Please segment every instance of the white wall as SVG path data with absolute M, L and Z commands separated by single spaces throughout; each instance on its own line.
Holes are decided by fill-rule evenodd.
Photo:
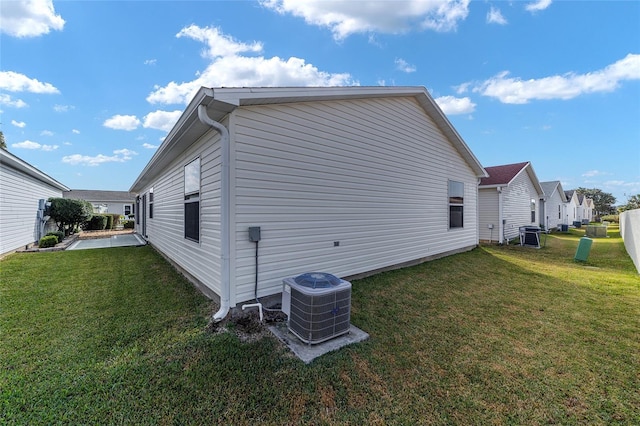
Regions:
M 476 245 L 478 241 L 477 226 L 477 177 L 418 104 L 413 99 L 383 99 L 304 103 L 241 108 L 235 111 L 233 131 L 235 157 L 233 181 L 234 195 L 235 265 L 236 302 L 253 298 L 255 273 L 255 243 L 248 241 L 248 226 L 260 226 L 262 230 L 259 264 L 259 297 L 280 292 L 283 278 L 314 270 L 328 272 L 343 277 Z M 464 228 L 448 229 L 448 179 L 465 182 Z
M 38 224 L 37 215 L 39 200 L 54 197 L 62 197 L 62 190 L 53 187 L 28 175 L 3 164 L 0 170 L 0 255 L 23 247 L 36 241 Z
M 519 228 L 522 226 L 538 226 L 538 220 L 539 200 L 540 196 L 537 192 L 527 173 L 523 171 L 515 178 L 507 188 L 503 189 L 503 217 L 506 221 L 505 228 L 505 238 L 510 239 L 515 238 L 519 236 Z M 531 220 L 531 199 L 536 199 L 536 217 L 534 221 Z
M 500 238 L 499 199 L 499 194 L 497 188 L 483 188 L 479 190 L 479 199 L 478 203 L 479 213 L 479 238 L 483 241 L 499 242 Z M 489 229 L 489 225 L 493 225 L 493 229 Z
M 220 153 L 219 136 L 216 132 L 210 131 L 193 144 L 167 167 L 161 176 L 139 194 L 141 199 L 146 194 L 147 208 L 143 210 L 141 205 L 139 214 L 146 210 L 146 222 L 147 238 L 150 243 L 174 262 L 215 293 L 220 295 Z M 201 161 L 200 224 L 200 241 L 196 242 L 184 238 L 184 166 L 199 157 Z M 153 187 L 154 197 L 153 218 L 149 217 L 150 210 L 148 206 L 149 201 L 148 190 Z M 142 217 L 136 224 L 139 233 L 141 233 Z
M 620 214 L 620 232 L 624 242 L 627 251 L 634 263 L 639 273 L 640 273 L 640 209 L 635 209 L 626 211 Z

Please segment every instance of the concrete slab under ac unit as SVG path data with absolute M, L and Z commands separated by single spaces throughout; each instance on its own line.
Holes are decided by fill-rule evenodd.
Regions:
M 318 357 L 327 353 L 334 351 L 351 344 L 361 342 L 370 338 L 367 333 L 351 324 L 349 332 L 321 343 L 310 345 L 301 341 L 301 340 L 288 330 L 286 322 L 280 322 L 268 326 L 268 329 L 291 350 L 299 358 L 306 364 L 310 363 Z

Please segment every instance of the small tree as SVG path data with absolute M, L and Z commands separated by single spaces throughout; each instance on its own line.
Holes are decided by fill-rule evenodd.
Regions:
M 7 148 L 3 132 L 1 130 L 0 132 L 0 149 L 7 150 Z
M 64 232 L 66 236 L 76 227 L 81 225 L 90 219 L 92 214 L 92 206 L 84 200 L 69 199 L 63 198 L 50 198 L 49 201 L 51 203 L 50 212 L 50 216 L 56 223 L 58 227 L 58 230 Z
M 621 212 L 634 209 L 640 209 L 640 194 L 635 194 L 637 195 L 633 195 L 628 199 L 627 204 L 618 207 L 618 211 Z

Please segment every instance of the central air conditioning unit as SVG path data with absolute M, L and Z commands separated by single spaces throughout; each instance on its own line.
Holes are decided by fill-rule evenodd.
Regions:
M 282 310 L 288 317 L 287 325 L 289 330 L 302 341 L 308 344 L 317 344 L 349 332 L 350 326 L 351 283 L 327 273 L 313 272 L 283 279 Z

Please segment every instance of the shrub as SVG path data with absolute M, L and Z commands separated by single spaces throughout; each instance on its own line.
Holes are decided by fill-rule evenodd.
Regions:
M 113 229 L 113 217 L 111 214 L 107 214 L 103 216 L 106 218 L 106 224 L 104 229 L 109 230 Z
M 89 230 L 104 230 L 107 224 L 107 217 L 103 215 L 93 215 L 89 221 L 86 229 Z
M 123 221 L 123 225 L 124 229 L 134 229 L 135 223 L 135 221 L 131 220 L 125 220 L 127 221 Z
M 54 232 L 49 232 L 44 236 L 52 236 L 52 235 L 57 237 L 58 243 L 62 241 L 64 238 L 64 233 L 61 231 L 52 231 Z
M 38 244 L 40 248 L 44 248 L 53 247 L 58 243 L 58 239 L 56 235 L 50 235 L 42 237 L 39 241 L 39 244 Z
M 619 223 L 619 215 L 615 214 L 616 215 L 603 215 L 601 218 L 602 221 L 612 222 Z

